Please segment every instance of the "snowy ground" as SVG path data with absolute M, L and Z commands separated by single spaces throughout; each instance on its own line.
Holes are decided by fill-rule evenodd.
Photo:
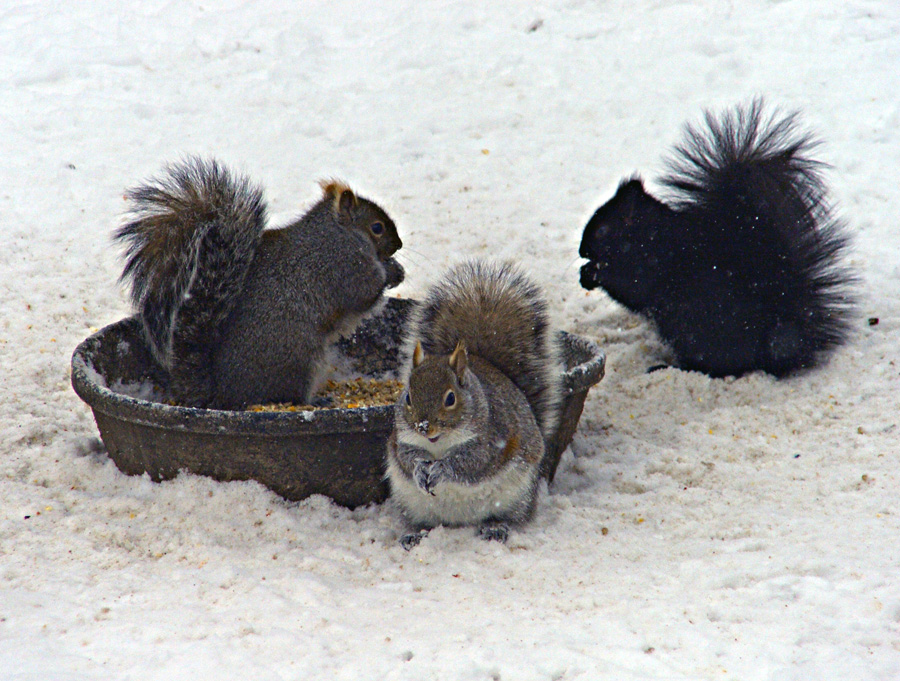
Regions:
M 0 680 L 566 679 L 881 680 L 900 678 L 900 515 L 897 508 L 900 401 L 900 234 L 896 225 L 900 144 L 900 4 L 889 0 L 665 1 L 433 3 L 389 1 L 364 5 L 340 0 L 122 3 L 99 1 L 75 3 L 6 2 L 0 10 L 0 297 L 0 350 L 5 377 L 0 386 Z M 347 511 L 320 497 L 289 504 L 255 483 L 224 484 L 188 475 L 164 484 L 122 475 L 106 457 L 90 413 L 69 388 L 69 354 L 85 335 L 129 313 L 109 237 L 122 212 L 122 191 L 185 153 L 213 154 L 263 183 L 277 223 L 317 198 L 316 179 L 336 175 L 386 205 L 401 229 L 408 277 L 400 293 L 418 296 L 436 273 L 465 254 L 519 259 L 546 287 L 559 327 L 598 339 L 609 353 L 609 375 L 590 395 L 578 435 L 533 523 L 505 546 L 477 541 L 469 530 L 437 530 L 412 553 L 397 546 L 400 523 L 389 505 Z M 824 370 L 778 382 L 760 374 L 729 382 L 671 370 L 645 374 L 665 354 L 649 327 L 597 292 L 587 295 L 577 284 L 577 244 L 586 219 L 628 172 L 655 176 L 683 121 L 757 95 L 802 112 L 822 138 L 834 193 L 856 234 L 853 261 L 863 277 L 861 316 L 854 339 Z

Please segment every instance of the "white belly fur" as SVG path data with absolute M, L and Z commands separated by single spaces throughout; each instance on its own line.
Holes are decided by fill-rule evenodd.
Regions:
M 403 474 L 396 462 L 389 456 L 388 465 L 388 478 L 391 484 L 392 495 L 402 508 L 408 520 L 414 524 L 427 526 L 448 525 L 474 525 L 493 517 L 501 518 L 518 515 L 526 508 L 538 467 L 515 463 L 490 478 L 476 485 L 442 482 L 435 487 L 432 494 L 425 493 Z

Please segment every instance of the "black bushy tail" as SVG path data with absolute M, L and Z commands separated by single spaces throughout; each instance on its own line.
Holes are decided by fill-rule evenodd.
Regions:
M 191 158 L 167 168 L 165 176 L 128 191 L 126 197 L 131 203 L 128 221 L 115 232 L 114 238 L 125 244 L 126 263 L 121 279 L 130 283 L 132 301 L 142 321 L 151 350 L 158 362 L 175 376 L 208 363 L 200 358 L 216 340 L 217 331 L 233 308 L 235 299 L 242 288 L 264 227 L 266 210 L 261 190 L 242 177 L 235 177 L 215 161 Z M 175 355 L 184 366 L 172 366 Z
M 720 240 L 744 244 L 746 257 L 759 259 L 760 268 L 776 268 L 784 296 L 793 298 L 794 317 L 768 340 L 771 363 L 764 369 L 778 375 L 815 364 L 817 355 L 835 348 L 847 339 L 854 307 L 851 292 L 855 278 L 839 261 L 849 242 L 844 223 L 835 216 L 820 172 L 826 165 L 810 156 L 819 143 L 800 129 L 797 114 L 763 116 L 764 101 L 755 98 L 748 106 L 738 107 L 718 117 L 707 111 L 704 128 L 686 127 L 686 137 L 669 162 L 669 174 L 660 180 L 673 191 L 668 203 L 688 218 L 704 215 L 707 226 L 719 224 L 725 229 L 742 233 L 719 233 Z
M 530 405 L 545 440 L 554 434 L 558 422 L 563 368 L 554 332 L 550 327 L 546 303 L 538 286 L 510 264 L 469 261 L 454 267 L 432 288 L 419 308 L 408 333 L 408 341 L 420 340 L 426 354 L 451 354 L 460 340 L 464 341 L 468 352 L 488 361 L 511 379 L 524 394 Z

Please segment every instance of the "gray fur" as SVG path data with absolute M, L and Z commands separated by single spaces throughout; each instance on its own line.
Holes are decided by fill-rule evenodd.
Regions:
M 540 465 L 544 452 L 543 440 L 533 415 L 521 391 L 505 376 L 491 365 L 473 356 L 466 373 L 467 383 L 456 388 L 460 393 L 461 423 L 448 426 L 442 437 L 450 439 L 455 429 L 465 428 L 469 435 L 442 452 L 430 451 L 417 442 L 418 398 L 413 398 L 413 407 L 409 409 L 400 402 L 395 420 L 395 434 L 388 446 L 388 474 L 394 496 L 411 526 L 424 529 L 438 525 L 479 525 L 497 521 L 521 524 L 529 520 L 535 507 Z M 434 367 L 425 366 L 423 371 L 430 374 Z M 431 361 L 442 362 L 444 358 L 435 356 Z M 410 496 L 412 486 L 418 489 Z
M 132 203 L 132 219 L 114 235 L 127 246 L 123 279 L 131 280 L 131 293 L 155 358 L 169 372 L 171 397 L 182 405 L 240 409 L 252 403 L 283 402 L 307 403 L 313 391 L 326 347 L 339 334 L 349 330 L 378 303 L 386 286 L 402 282 L 402 269 L 390 256 L 402 245 L 392 221 L 376 204 L 356 196 L 337 182 L 324 187 L 325 195 L 306 215 L 282 229 L 264 231 L 265 209 L 261 191 L 244 178 L 236 178 L 214 161 L 191 160 L 169 167 L 167 176 L 127 193 Z M 375 221 L 383 223 L 383 235 L 375 237 L 368 227 Z
M 512 264 L 474 260 L 465 262 L 450 270 L 430 291 L 414 313 L 405 337 L 404 350 L 405 366 L 410 367 L 413 346 L 418 339 L 427 354 L 450 354 L 459 340 L 463 340 L 470 354 L 482 357 L 501 370 L 526 396 L 545 439 L 554 435 L 558 423 L 561 400 L 563 365 L 559 348 L 551 328 L 546 303 L 539 288 Z
M 233 404 L 255 403 L 263 401 L 308 403 L 316 384 L 317 372 L 327 347 L 339 334 L 348 332 L 378 302 L 387 283 L 385 268 L 370 241 L 356 231 L 341 226 L 332 219 L 329 200 L 323 199 L 299 221 L 263 241 L 248 274 L 243 294 L 229 321 L 229 330 L 215 356 L 216 373 L 228 391 L 221 399 Z
M 166 176 L 127 192 L 126 197 L 131 203 L 130 218 L 113 236 L 126 245 L 126 263 L 121 279 L 130 281 L 132 301 L 140 314 L 153 355 L 164 368 L 171 370 L 173 365 L 173 344 L 190 344 L 199 331 L 220 325 L 230 313 L 233 299 L 241 289 L 266 220 L 266 209 L 261 190 L 243 177 L 235 178 L 216 162 L 192 158 L 168 167 Z M 192 329 L 187 329 L 183 320 L 190 316 Z M 214 305 L 198 304 L 198 300 L 215 301 Z M 181 314 L 187 307 L 194 311 L 188 315 Z M 177 341 L 176 333 L 183 334 Z
M 406 330 L 405 361 L 409 367 L 407 388 L 396 407 L 394 431 L 388 445 L 387 474 L 395 500 L 415 533 L 404 537 L 402 545 L 409 549 L 424 536 L 418 531 L 440 525 L 478 525 L 483 539 L 506 540 L 508 524 L 517 525 L 529 520 L 534 511 L 545 442 L 557 425 L 561 387 L 561 366 L 539 289 L 511 265 L 473 261 L 454 268 L 429 292 Z M 417 343 L 421 343 L 423 354 L 413 352 Z M 454 398 L 448 407 L 447 397 L 451 392 Z

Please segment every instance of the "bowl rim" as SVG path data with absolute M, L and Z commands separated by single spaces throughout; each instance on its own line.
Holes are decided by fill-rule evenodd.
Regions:
M 234 436 L 258 436 L 343 433 L 390 429 L 393 422 L 394 405 L 324 409 L 289 412 L 257 412 L 186 407 L 147 400 L 120 393 L 97 381 L 93 376 L 103 377 L 90 363 L 89 358 L 98 351 L 98 346 L 107 335 L 140 323 L 133 315 L 107 325 L 89 336 L 75 348 L 71 361 L 71 380 L 74 391 L 93 410 L 110 417 L 149 427 L 170 428 L 202 434 L 226 434 Z M 563 385 L 566 395 L 587 390 L 604 378 L 606 354 L 594 341 L 563 331 L 558 331 L 559 340 L 579 347 L 591 358 L 563 372 Z

